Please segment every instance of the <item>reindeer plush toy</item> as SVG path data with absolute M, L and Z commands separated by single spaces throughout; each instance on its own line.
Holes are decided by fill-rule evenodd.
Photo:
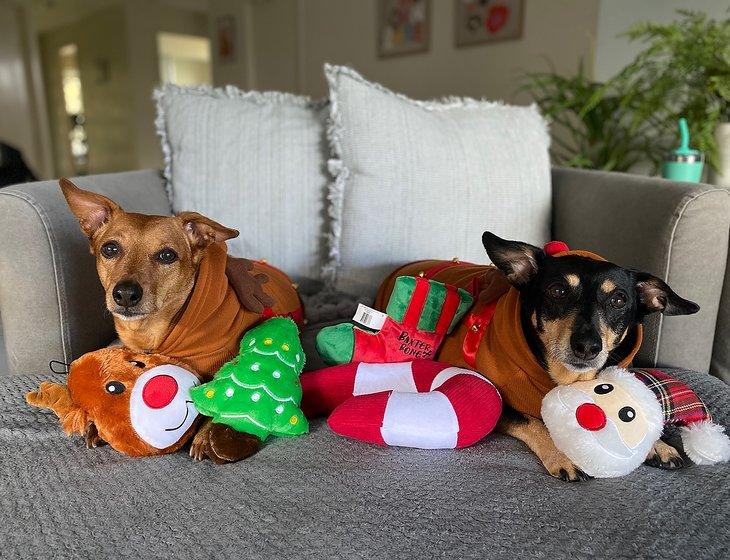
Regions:
M 198 376 L 182 364 L 169 358 L 153 354 L 138 354 L 123 348 L 108 348 L 85 354 L 71 364 L 66 385 L 44 381 L 37 391 L 26 394 L 26 400 L 31 405 L 52 410 L 59 418 L 63 430 L 68 434 L 85 435 L 88 446 L 94 447 L 103 440 L 115 450 L 133 456 L 159 455 L 174 452 L 184 445 L 195 431 L 199 414 L 189 396 L 189 389 L 200 384 Z

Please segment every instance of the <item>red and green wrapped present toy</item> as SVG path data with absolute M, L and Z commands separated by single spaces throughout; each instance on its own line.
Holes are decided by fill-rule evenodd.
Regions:
M 378 332 L 364 330 L 347 323 L 324 328 L 317 334 L 316 347 L 323 360 L 330 365 L 358 362 L 378 363 L 407 361 L 415 359 L 433 359 L 445 335 L 450 333 L 473 303 L 473 297 L 465 290 L 421 277 L 402 276 L 397 278 L 386 309 L 387 318 Z
M 298 436 L 308 432 L 308 422 L 299 407 L 302 397 L 300 378 L 305 362 L 305 356 L 300 341 L 296 324 L 289 318 L 277 317 L 268 320 L 246 333 L 241 342 L 239 355 L 220 369 L 212 381 L 190 390 L 190 395 L 198 411 L 202 414 L 213 418 L 213 422 L 225 424 L 238 431 L 254 435 L 264 440 L 270 435 L 289 437 Z

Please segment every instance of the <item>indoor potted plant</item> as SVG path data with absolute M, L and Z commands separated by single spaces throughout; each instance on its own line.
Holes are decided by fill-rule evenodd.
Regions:
M 628 39 L 645 43 L 645 47 L 629 65 L 614 78 L 614 84 L 626 92 L 624 103 L 631 108 L 634 129 L 638 129 L 646 119 L 651 119 L 657 126 L 656 137 L 667 150 L 676 137 L 676 123 L 681 116 L 687 119 L 694 145 L 704 152 L 716 182 L 730 187 L 730 18 L 714 20 L 699 12 L 680 10 L 678 19 L 668 24 L 643 22 L 631 27 L 625 34 Z
M 627 171 L 648 159 L 656 163 L 661 160 L 663 150 L 652 141 L 652 131 L 656 124 L 652 117 L 639 123 L 633 116 L 633 109 L 614 79 L 598 83 L 587 78 L 582 61 L 576 75 L 567 77 L 554 72 L 530 73 L 525 76 L 520 90 L 529 92 L 543 114 L 551 124 L 551 156 L 555 164 L 572 167 L 599 169 L 607 171 Z
M 642 41 L 647 44 L 633 61 L 615 76 L 603 83 L 589 80 L 581 66 L 576 76 L 567 77 L 551 72 L 527 74 L 521 89 L 529 92 L 545 116 L 551 121 L 552 155 L 555 164 L 626 172 L 640 164 L 652 163 L 655 173 L 677 141 L 677 123 L 683 116 L 688 122 L 693 145 L 703 152 L 716 182 L 730 187 L 730 19 L 712 20 L 702 13 L 681 10 L 679 19 L 669 24 L 639 23 L 623 34 L 631 40 Z

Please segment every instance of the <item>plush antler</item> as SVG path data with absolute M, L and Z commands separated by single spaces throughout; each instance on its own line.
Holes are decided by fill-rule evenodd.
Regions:
M 274 299 L 265 293 L 262 286 L 269 281 L 269 276 L 263 273 L 252 274 L 253 264 L 249 260 L 242 258 L 235 258 L 228 255 L 226 266 L 226 273 L 230 283 L 243 307 L 255 313 L 262 313 L 264 308 L 274 306 Z
M 76 405 L 72 400 L 67 386 L 50 382 L 42 382 L 37 391 L 26 393 L 26 400 L 30 405 L 51 410 L 58 416 L 63 430 L 69 435 L 76 433 L 83 435 L 85 432 L 88 419 L 87 413 Z

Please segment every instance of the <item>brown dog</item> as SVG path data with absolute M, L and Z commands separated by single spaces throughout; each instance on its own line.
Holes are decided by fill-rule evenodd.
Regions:
M 375 302 L 376 308 L 384 309 L 397 276 L 424 276 L 469 290 L 476 298 L 476 303 L 461 323 L 445 340 L 436 358 L 455 365 L 477 370 L 490 378 L 502 393 L 506 409 L 498 427 L 501 431 L 525 442 L 553 476 L 570 482 L 588 478 L 556 447 L 540 417 L 541 398 L 556 385 L 594 378 L 601 369 L 610 365 L 628 366 L 641 345 L 643 319 L 647 314 L 683 315 L 698 312 L 699 306 L 680 297 L 662 280 L 649 274 L 626 269 L 585 251 L 549 251 L 524 243 L 505 240 L 485 231 L 482 242 L 494 266 L 483 266 L 455 261 L 422 261 L 406 265 L 393 272 L 382 284 Z M 682 467 L 682 458 L 674 448 L 660 440 L 647 458 L 647 463 L 664 468 Z
M 204 380 L 210 379 L 220 366 L 238 352 L 238 343 L 245 330 L 259 322 L 265 309 L 270 315 L 286 315 L 301 319 L 301 304 L 295 288 L 286 275 L 267 265 L 225 256 L 224 242 L 239 233 L 195 212 L 182 212 L 175 216 L 156 216 L 125 212 L 119 205 L 104 196 L 80 189 L 66 179 L 61 179 L 60 186 L 69 206 L 89 240 L 105 295 L 106 307 L 113 316 L 117 333 L 124 346 L 137 353 L 159 353 L 181 360 L 198 372 Z M 242 459 L 258 450 L 258 438 L 207 422 L 194 437 L 190 453 L 196 460 L 206 456 L 218 462 Z M 226 456 L 219 456 L 218 449 L 227 449 Z M 92 426 L 90 440 L 95 445 Z

